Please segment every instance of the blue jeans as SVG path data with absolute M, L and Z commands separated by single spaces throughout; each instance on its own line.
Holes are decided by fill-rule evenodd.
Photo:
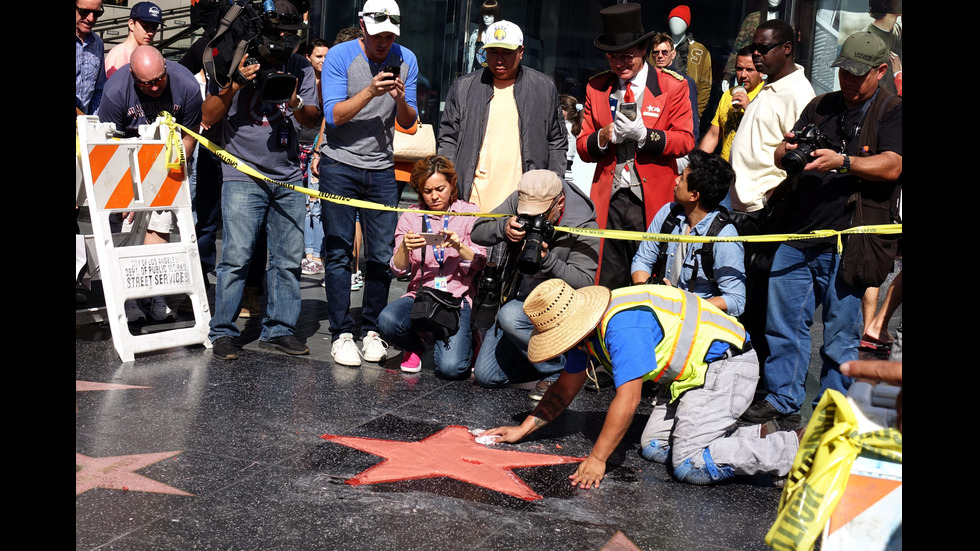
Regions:
M 805 383 L 810 362 L 811 342 L 810 329 L 817 304 L 822 305 L 824 337 L 820 352 L 823 363 L 820 377 L 821 387 L 814 403 L 820 399 L 824 390 L 833 389 L 846 394 L 852 379 L 839 373 L 839 365 L 844 362 L 857 359 L 859 340 L 862 328 L 861 301 L 864 289 L 847 285 L 838 276 L 840 257 L 836 252 L 821 248 L 799 249 L 783 244 L 776 252 L 770 274 L 766 337 L 771 353 L 764 366 L 763 371 L 769 395 L 765 398 L 783 414 L 798 413 L 805 399 Z
M 465 299 L 462 303 L 459 331 L 449 339 L 449 348 L 441 341 L 435 343 L 433 348 L 436 374 L 449 379 L 458 379 L 468 376 L 472 358 L 472 336 L 470 328 L 471 307 Z M 406 296 L 389 303 L 382 312 L 378 320 L 379 332 L 388 343 L 407 351 L 412 351 L 422 355 L 425 346 L 421 339 L 412 330 L 411 313 L 415 298 Z
M 321 200 L 315 200 L 311 201 L 307 197 L 306 207 L 307 211 L 304 226 L 305 253 L 316 258 L 321 258 L 321 250 L 323 246 L 324 235 L 323 230 L 323 223 L 321 219 Z M 313 190 L 319 190 L 319 183 L 313 183 L 307 186 L 307 187 Z
M 245 281 L 263 222 L 267 231 L 267 242 L 270 255 L 267 277 L 267 303 L 260 339 L 265 340 L 294 334 L 301 306 L 300 283 L 300 262 L 303 255 L 303 238 L 302 225 L 305 214 L 304 202 L 306 195 L 264 182 L 242 181 L 227 181 L 222 188 L 223 237 L 221 259 L 217 270 L 216 303 L 211 322 L 210 337 L 212 341 L 222 337 L 237 337 L 240 332 L 235 322 L 240 311 Z M 300 187 L 301 182 L 291 182 Z
M 531 321 L 523 312 L 523 301 L 511 300 L 501 306 L 496 317 L 496 323 L 487 332 L 474 367 L 474 373 L 477 384 L 486 388 L 497 388 L 513 382 L 522 382 L 545 378 L 563 370 L 566 356 L 562 355 L 549 361 L 533 364 L 527 360 L 527 349 L 534 327 Z
M 343 333 L 353 333 L 354 322 L 350 312 L 350 293 L 355 225 L 357 208 L 328 201 L 320 201 L 325 240 L 323 255 L 329 326 L 334 341 Z M 397 212 L 364 209 L 361 221 L 363 238 L 362 253 L 366 260 L 362 301 L 362 335 L 369 331 L 378 331 L 378 317 L 387 304 L 391 277 L 389 262 L 393 251 Z M 391 206 L 398 205 L 397 188 L 393 168 L 374 170 L 361 169 L 340 163 L 326 156 L 320 156 L 320 190 L 330 194 L 364 200 Z

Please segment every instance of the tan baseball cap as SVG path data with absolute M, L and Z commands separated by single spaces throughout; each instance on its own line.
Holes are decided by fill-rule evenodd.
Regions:
M 524 173 L 519 183 L 518 190 L 518 201 L 517 214 L 537 215 L 546 212 L 563 192 L 562 180 L 551 170 L 538 169 Z

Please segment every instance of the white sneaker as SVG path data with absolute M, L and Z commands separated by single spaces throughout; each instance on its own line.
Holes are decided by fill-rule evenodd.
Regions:
M 357 291 L 363 289 L 364 285 L 363 278 L 360 271 L 351 274 L 351 291 Z
M 135 299 L 125 300 L 124 307 L 128 323 L 146 319 L 146 315 L 138 305 Z
M 334 361 L 339 364 L 351 367 L 359 367 L 361 364 L 361 357 L 351 333 L 342 333 L 339 338 L 332 343 L 331 350 L 331 355 Z
M 387 357 L 386 350 L 388 346 L 386 342 L 382 340 L 379 334 L 373 331 L 368 331 L 362 341 L 362 354 L 365 360 L 372 362 L 384 361 Z
M 163 296 L 155 296 L 150 299 L 148 304 L 143 307 L 148 311 L 150 318 L 156 321 L 162 321 L 174 318 L 174 313 L 170 308 Z

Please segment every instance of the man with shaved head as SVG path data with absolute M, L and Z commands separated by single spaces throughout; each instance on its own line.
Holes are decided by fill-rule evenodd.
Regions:
M 195 131 L 199 129 L 202 116 L 201 111 L 202 101 L 199 84 L 193 74 L 187 69 L 175 62 L 167 62 L 153 46 L 141 45 L 134 50 L 128 65 L 121 67 L 106 83 L 99 114 L 100 120 L 104 122 L 114 122 L 118 129 L 130 137 L 136 136 L 139 125 L 153 122 L 162 111 L 170 112 L 177 123 Z M 183 138 L 185 150 L 189 156 L 193 151 L 194 139 L 187 134 Z
M 140 45 L 133 51 L 128 64 L 121 67 L 107 80 L 98 114 L 101 122 L 114 122 L 117 129 L 128 137 L 137 137 L 139 125 L 154 122 L 160 113 L 165 111 L 172 114 L 176 123 L 197 132 L 202 118 L 202 99 L 198 82 L 189 70 L 175 62 L 167 62 L 158 50 L 148 45 Z M 163 298 L 158 296 L 139 304 L 132 300 L 125 303 L 128 321 L 137 321 L 147 315 L 157 321 L 162 321 L 173 315 Z M 174 225 L 172 212 L 158 211 L 151 215 L 144 243 L 148 244 L 169 242 L 169 235 Z M 182 140 L 189 167 L 194 150 L 194 138 L 184 133 Z

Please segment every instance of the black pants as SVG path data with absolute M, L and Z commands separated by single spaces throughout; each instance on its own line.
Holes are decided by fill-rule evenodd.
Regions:
M 635 241 L 615 239 L 605 239 L 604 243 L 598 284 L 614 289 L 629 286 L 631 282 L 631 264 L 639 246 L 639 242 Z M 614 193 L 610 201 L 606 229 L 626 230 L 644 232 L 647 228 L 643 201 L 628 190 L 620 189 Z

